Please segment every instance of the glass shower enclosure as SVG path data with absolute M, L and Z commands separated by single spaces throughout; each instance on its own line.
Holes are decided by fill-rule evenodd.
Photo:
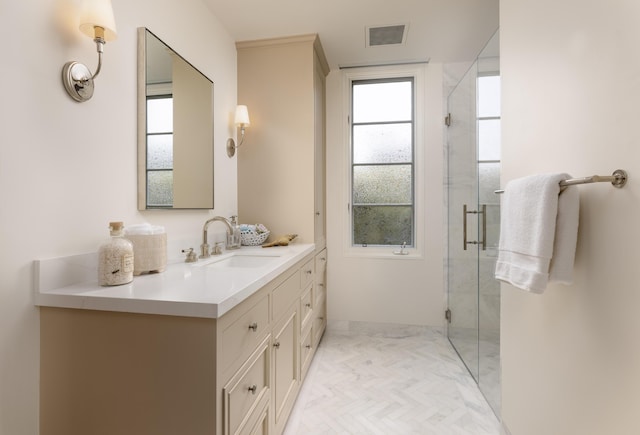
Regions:
M 448 308 L 448 337 L 495 413 L 500 414 L 500 286 L 494 275 L 499 233 L 500 209 L 499 196 L 493 192 L 500 187 L 500 101 L 499 36 L 497 31 L 448 97 L 447 138 L 447 201 L 448 251 L 446 261 Z

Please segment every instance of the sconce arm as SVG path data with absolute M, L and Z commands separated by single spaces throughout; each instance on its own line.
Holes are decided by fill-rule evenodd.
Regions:
M 236 147 L 237 148 L 238 148 L 243 144 L 245 133 L 245 128 L 244 126 L 240 128 L 241 132 L 241 137 L 240 141 Z
M 97 37 L 93 40 L 96 44 L 97 51 L 98 55 L 98 64 L 95 71 L 91 77 L 91 81 L 97 77 L 101 70 L 102 64 L 102 56 L 104 49 L 105 40 L 101 38 Z

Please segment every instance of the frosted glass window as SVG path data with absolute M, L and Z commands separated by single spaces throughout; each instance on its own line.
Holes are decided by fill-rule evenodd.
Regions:
M 173 169 L 173 134 L 163 134 L 161 135 L 154 135 L 148 136 L 147 145 L 147 169 Z
M 492 163 L 484 163 L 480 162 L 478 166 L 479 188 L 479 202 L 488 204 L 499 202 L 499 197 L 494 192 L 500 188 L 500 162 Z
M 147 201 L 149 206 L 162 207 L 169 207 L 173 205 L 173 171 L 147 171 Z
M 491 119 L 487 120 L 478 120 L 478 158 L 480 161 L 495 160 L 500 160 L 501 146 L 501 124 L 500 119 Z
M 364 166 L 354 167 L 353 181 L 354 187 L 354 204 L 390 203 L 395 204 L 410 204 L 412 200 L 412 182 L 411 171 L 412 169 L 410 165 L 391 165 L 387 166 Z
M 412 123 L 400 123 L 398 124 L 377 124 L 355 125 L 353 131 L 354 154 L 353 159 L 353 163 L 400 163 L 411 162 L 412 158 Z
M 407 121 L 412 119 L 413 101 L 413 81 L 403 80 L 405 81 L 367 82 L 358 82 L 353 85 L 353 123 L 375 122 Z
M 478 77 L 478 117 L 482 118 L 487 117 L 501 117 L 501 87 L 500 76 L 484 76 Z
M 154 98 L 147 100 L 147 134 L 173 132 L 173 98 Z
M 352 242 L 356 246 L 401 245 L 413 246 L 414 240 L 414 101 L 413 77 L 396 79 L 356 81 L 352 82 L 352 160 L 351 164 L 352 196 L 351 210 Z
M 361 246 L 376 245 L 401 245 L 405 243 L 409 246 L 413 245 L 413 208 L 410 206 L 357 206 L 353 208 L 354 220 L 359 224 L 354 227 L 354 243 Z

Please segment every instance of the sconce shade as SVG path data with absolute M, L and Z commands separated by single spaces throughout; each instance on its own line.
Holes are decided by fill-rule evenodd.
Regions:
M 111 0 L 83 0 L 82 8 L 80 16 L 80 23 L 79 28 L 81 32 L 93 39 L 97 36 L 94 27 L 100 27 L 104 29 L 104 35 L 101 37 L 106 41 L 111 41 L 117 39 L 117 31 L 112 7 Z
M 250 125 L 250 121 L 247 106 L 245 105 L 238 105 L 236 109 L 235 116 L 235 124 L 241 127 L 246 127 Z
M 234 156 L 237 148 L 241 146 L 244 142 L 245 128 L 250 125 L 250 121 L 247 106 L 245 105 L 237 105 L 235 113 L 235 122 L 236 126 L 240 128 L 241 137 L 240 142 L 237 146 L 234 141 L 232 137 L 228 139 L 226 144 L 227 154 L 230 158 Z

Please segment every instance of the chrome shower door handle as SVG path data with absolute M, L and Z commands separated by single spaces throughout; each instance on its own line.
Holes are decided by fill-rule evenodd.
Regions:
M 467 212 L 467 205 L 463 203 L 463 249 L 467 251 Z
M 482 211 L 478 212 L 482 214 L 482 240 L 481 242 L 482 246 L 482 250 L 485 251 L 486 249 L 487 232 L 486 215 L 486 204 L 482 204 Z
M 482 204 L 482 210 L 468 210 L 466 204 L 463 204 L 463 249 L 467 250 L 467 244 L 479 245 L 478 244 L 482 245 L 482 250 L 486 250 L 486 204 Z M 482 214 L 482 241 L 467 241 L 467 214 Z

